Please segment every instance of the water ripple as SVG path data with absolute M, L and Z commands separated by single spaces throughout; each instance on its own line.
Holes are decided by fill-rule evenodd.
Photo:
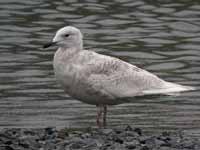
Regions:
M 73 25 L 80 28 L 84 34 L 85 47 L 89 47 L 100 53 L 111 55 L 132 63 L 153 72 L 167 80 L 197 87 L 200 88 L 199 65 L 199 51 L 200 21 L 199 17 L 200 13 L 200 4 L 192 1 L 172 0 L 165 1 L 125 0 L 97 1 L 88 1 L 82 2 L 71 0 L 57 1 L 59 0 L 50 1 L 11 0 L 0 2 L 0 38 L 1 36 L 0 47 L 1 52 L 0 59 L 0 88 L 1 92 L 0 111 L 1 115 L 0 122 L 0 127 L 29 127 L 54 126 L 62 127 L 67 126 L 82 127 L 95 126 L 95 107 L 87 105 L 75 100 L 66 95 L 56 82 L 53 73 L 52 61 L 55 48 L 47 50 L 42 50 L 42 45 L 47 41 L 51 40 L 56 30 L 61 27 L 67 25 Z M 133 98 L 133 103 L 116 106 L 111 107 L 108 118 L 110 126 L 116 126 L 126 124 L 134 124 L 135 127 L 143 127 L 148 131 L 158 131 L 164 129 L 174 130 L 175 129 L 185 129 L 189 135 L 194 132 L 194 128 L 198 128 L 200 121 L 199 117 L 200 113 L 199 106 L 199 91 L 189 92 L 180 97 L 146 97 L 138 101 Z

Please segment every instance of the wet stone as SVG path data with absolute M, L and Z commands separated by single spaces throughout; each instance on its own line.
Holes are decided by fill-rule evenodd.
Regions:
M 123 133 L 123 129 L 119 128 L 115 128 L 117 129 L 114 129 L 114 131 L 116 134 L 120 134 Z
M 91 136 L 91 134 L 89 133 L 83 133 L 81 136 L 81 138 L 84 138 L 82 139 L 86 138 L 90 138 Z
M 7 146 L 7 145 L 3 148 L 6 150 L 16 150 L 11 146 Z
M 146 141 L 150 139 L 152 137 L 148 136 L 143 136 L 139 137 L 140 144 L 146 144 Z
M 146 146 L 142 146 L 141 149 L 142 150 L 149 150 L 151 149 Z
M 10 140 L 6 141 L 3 143 L 6 145 L 11 145 L 13 142 Z
M 176 135 L 168 132 L 164 132 L 159 135 L 145 135 L 144 133 L 140 133 L 140 130 L 131 127 L 114 129 L 104 129 L 83 131 L 61 130 L 58 131 L 54 128 L 49 127 L 42 129 L 2 129 L 0 132 L 0 150 L 62 150 L 133 150 L 194 150 L 200 150 L 200 140 L 195 138 L 189 137 L 185 135 L 181 134 Z M 60 137 L 60 133 L 64 133 L 62 137 Z
M 139 135 L 141 136 L 142 134 L 142 130 L 139 128 L 135 128 L 134 131 L 135 132 Z
M 64 139 L 69 136 L 69 133 L 63 129 L 59 131 L 58 130 L 57 137 L 63 139 Z
M 45 128 L 45 130 L 46 134 L 51 135 L 56 132 L 56 129 L 51 127 L 49 127 Z
M 139 141 L 135 140 L 134 140 L 130 142 L 126 142 L 125 145 L 127 146 L 124 146 L 128 149 L 134 149 L 139 145 Z
M 158 147 L 163 146 L 165 145 L 165 142 L 161 140 L 155 139 L 155 145 L 160 146 Z
M 132 127 L 128 125 L 125 129 L 125 131 L 133 131 L 133 128 Z
M 164 146 L 163 146 L 159 148 L 161 149 L 159 150 L 178 150 L 170 147 Z
M 112 140 L 117 143 L 122 144 L 124 143 L 123 139 L 119 137 L 116 137 Z
M 113 133 L 113 130 L 111 129 L 103 129 L 101 130 L 102 134 L 109 135 L 107 134 Z
M 194 149 L 195 145 L 194 142 L 188 139 L 186 139 L 182 141 L 181 144 L 181 145 L 183 148 Z

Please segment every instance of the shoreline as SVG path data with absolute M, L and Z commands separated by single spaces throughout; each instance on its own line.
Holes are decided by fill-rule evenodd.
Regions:
M 200 139 L 193 137 L 189 137 L 180 132 L 162 132 L 158 134 L 152 134 L 150 135 L 143 132 L 141 128 L 133 128 L 130 126 L 123 127 L 125 128 L 103 129 L 88 128 L 81 130 L 70 128 L 65 128 L 57 130 L 55 127 L 39 128 L 10 128 L 6 129 L 6 128 L 0 130 L 0 150 L 61 150 L 132 150 L 130 149 L 137 150 L 200 150 Z

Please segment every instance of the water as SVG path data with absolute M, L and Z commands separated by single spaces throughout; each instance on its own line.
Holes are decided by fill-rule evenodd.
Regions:
M 58 28 L 68 25 L 79 27 L 84 34 L 84 46 L 102 54 L 114 56 L 148 70 L 156 74 L 166 80 L 200 88 L 200 26 L 200 2 L 196 0 L 191 1 L 177 0 L 154 1 L 148 0 L 122 0 L 100 1 L 88 0 L 82 3 L 77 0 L 54 1 L 46 0 L 37 1 L 25 0 L 9 0 L 4 2 L 0 2 L 0 90 L 0 127 L 34 127 L 57 126 L 58 128 L 65 127 L 75 127 L 82 128 L 95 125 L 96 107 L 82 103 L 67 96 L 56 82 L 54 76 L 52 65 L 53 55 L 56 49 L 55 47 L 47 50 L 42 49 L 42 45 L 51 40 Z M 191 135 L 200 136 L 200 95 L 199 91 L 185 93 L 178 97 L 167 96 L 145 97 L 137 100 L 133 98 L 133 103 L 109 107 L 108 120 L 109 127 L 119 126 L 128 124 L 138 127 L 143 127 L 146 131 L 175 130 L 182 130 Z

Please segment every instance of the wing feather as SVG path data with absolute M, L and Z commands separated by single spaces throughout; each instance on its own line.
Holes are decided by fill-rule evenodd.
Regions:
M 88 75 L 86 82 L 91 85 L 92 89 L 90 90 L 98 90 L 113 96 L 115 98 L 131 97 L 141 95 L 143 95 L 143 91 L 146 91 L 150 89 L 157 89 L 162 87 L 165 81 L 162 80 L 155 75 L 152 74 L 131 64 L 125 62 L 119 59 L 108 56 L 97 54 L 95 52 L 95 60 L 90 59 L 92 60 L 86 65 L 85 65 L 88 71 Z

